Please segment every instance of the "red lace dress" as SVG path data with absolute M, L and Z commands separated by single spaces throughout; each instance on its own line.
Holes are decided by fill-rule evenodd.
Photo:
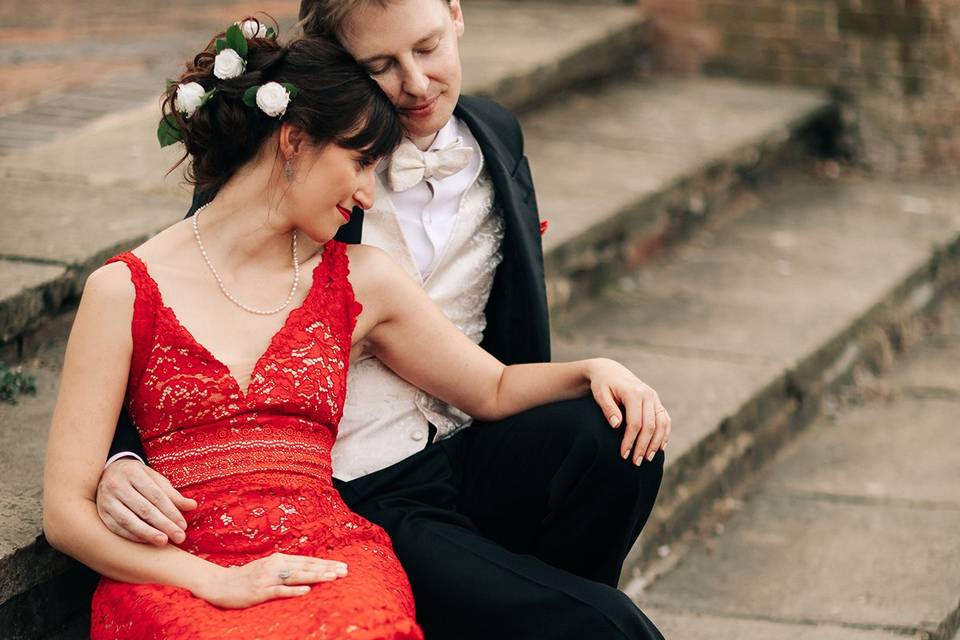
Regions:
M 246 609 L 226 610 L 214 606 L 183 589 L 158 585 L 137 585 L 102 579 L 92 601 L 91 638 L 192 639 L 256 638 L 285 639 L 421 639 L 408 580 L 394 554 L 386 532 L 348 510 L 332 484 L 331 451 L 343 405 L 352 331 L 359 308 L 348 280 L 348 260 L 343 243 L 327 243 L 321 262 L 314 271 L 312 287 L 301 306 L 292 311 L 256 364 L 247 391 L 241 390 L 228 368 L 192 337 L 163 300 L 144 263 L 129 252 L 111 259 L 128 264 L 136 293 L 132 328 L 133 350 L 126 404 L 141 437 L 151 465 L 185 495 L 198 501 L 198 509 L 185 514 L 189 527 L 181 548 L 223 566 L 239 565 L 278 551 L 347 562 L 349 576 L 313 585 L 309 595 L 269 601 Z

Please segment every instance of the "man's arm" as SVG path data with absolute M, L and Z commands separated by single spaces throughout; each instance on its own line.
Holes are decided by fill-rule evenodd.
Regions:
M 107 466 L 115 459 L 129 456 L 139 458 L 142 462 L 147 458 L 138 434 L 126 409 L 121 412 L 110 448 Z

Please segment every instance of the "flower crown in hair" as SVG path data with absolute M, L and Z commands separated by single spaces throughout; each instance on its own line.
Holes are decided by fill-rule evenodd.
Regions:
M 264 37 L 276 39 L 277 35 L 274 29 L 264 26 L 253 18 L 232 25 L 225 31 L 225 38 L 218 38 L 215 44 L 217 52 L 214 62 L 214 76 L 222 80 L 238 77 L 245 71 L 248 48 L 247 39 Z M 270 117 L 282 117 L 291 99 L 299 93 L 298 87 L 290 83 L 269 82 L 264 84 L 250 87 L 244 92 L 243 101 L 250 108 L 258 108 Z M 216 88 L 206 91 L 202 85 L 196 82 L 178 84 L 174 102 L 174 109 L 189 118 L 215 95 Z M 165 115 L 158 125 L 157 137 L 161 147 L 184 141 L 184 136 L 178 121 L 173 115 Z M 168 81 L 168 87 L 173 83 Z

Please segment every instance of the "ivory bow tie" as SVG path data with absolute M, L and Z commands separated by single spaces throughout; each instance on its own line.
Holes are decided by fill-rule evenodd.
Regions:
M 442 179 L 452 175 L 464 169 L 470 162 L 473 152 L 472 148 L 462 146 L 462 138 L 458 138 L 441 149 L 422 152 L 408 139 L 404 140 L 391 157 L 388 176 L 391 189 L 396 192 L 404 191 L 429 178 Z

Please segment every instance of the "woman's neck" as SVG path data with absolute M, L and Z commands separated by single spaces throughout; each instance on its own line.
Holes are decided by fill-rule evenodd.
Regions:
M 289 268 L 291 261 L 291 243 L 294 227 L 289 220 L 283 203 L 281 187 L 259 176 L 256 168 L 234 176 L 220 190 L 213 201 L 199 213 L 198 226 L 206 252 L 225 270 L 245 269 L 255 265 L 258 269 Z M 299 261 L 305 262 L 320 249 L 320 245 L 301 234 L 297 235 Z

